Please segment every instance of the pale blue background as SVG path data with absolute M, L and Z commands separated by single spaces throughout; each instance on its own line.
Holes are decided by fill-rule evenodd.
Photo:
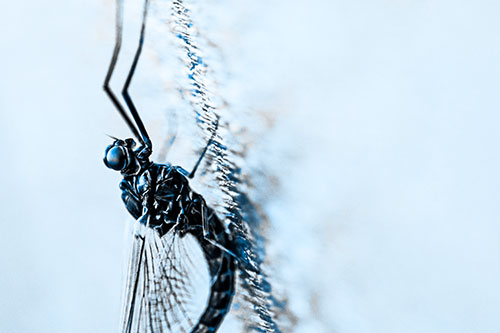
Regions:
M 500 284 L 499 147 L 500 97 L 500 3 L 496 1 L 418 1 L 410 0 L 340 1 L 246 1 L 231 3 L 222 0 L 203 3 L 215 20 L 205 28 L 212 29 L 227 59 L 227 68 L 241 84 L 233 91 L 226 89 L 227 100 L 260 114 L 274 123 L 253 147 L 252 161 L 261 165 L 281 183 L 264 206 L 272 221 L 268 237 L 277 281 L 290 298 L 290 306 L 299 320 L 296 332 L 500 332 Z M 0 134 L 3 144 L 1 161 L 0 212 L 0 332 L 116 332 L 119 318 L 123 227 L 126 216 L 117 187 L 120 178 L 101 165 L 102 151 L 110 140 L 103 134 L 129 135 L 100 88 L 112 48 L 114 7 L 112 1 L 27 1 L 2 1 L 0 20 Z

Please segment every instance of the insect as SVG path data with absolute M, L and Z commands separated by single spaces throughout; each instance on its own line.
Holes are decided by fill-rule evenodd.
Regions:
M 150 160 L 153 149 L 152 143 L 128 90 L 141 54 L 144 40 L 149 0 L 145 0 L 138 47 L 122 91 L 123 98 L 132 116 L 131 119 L 109 85 L 121 49 L 123 18 L 123 3 L 118 0 L 116 12 L 116 39 L 113 53 L 104 83 L 104 90 L 138 141 L 131 138 L 123 140 L 117 139 L 105 149 L 104 163 L 108 168 L 121 172 L 123 179 L 120 184 L 122 199 L 129 213 L 136 219 L 122 325 L 123 332 L 160 332 L 167 331 L 214 332 L 218 329 L 230 307 L 234 295 L 236 262 L 231 235 L 212 209 L 206 203 L 203 197 L 190 188 L 188 179 L 193 178 L 211 142 L 207 143 L 192 171 L 188 172 L 181 167 L 168 164 L 159 164 Z M 190 316 L 187 310 L 191 278 L 197 268 L 191 263 L 191 272 L 185 267 L 175 266 L 174 253 L 187 252 L 193 240 L 197 243 L 207 264 L 210 277 L 210 289 L 207 303 L 199 318 Z

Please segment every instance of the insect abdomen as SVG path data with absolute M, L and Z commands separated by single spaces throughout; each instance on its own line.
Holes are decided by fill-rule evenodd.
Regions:
M 208 260 L 210 271 L 217 266 L 218 270 L 216 278 L 211 287 L 210 295 L 207 306 L 204 313 L 203 313 L 198 322 L 191 332 L 194 333 L 202 333 L 215 332 L 221 324 L 231 305 L 234 294 L 235 278 L 235 259 L 230 255 L 220 250 L 221 252 L 221 257 Z
M 219 327 L 230 308 L 235 291 L 235 275 L 236 263 L 235 258 L 223 249 L 231 249 L 231 244 L 230 237 L 226 232 L 222 223 L 211 209 L 207 207 L 207 215 L 210 234 L 205 238 L 200 234 L 196 235 L 203 250 L 208 266 L 212 280 L 209 299 L 206 308 L 195 327 L 192 329 L 191 333 L 202 333 L 215 332 Z

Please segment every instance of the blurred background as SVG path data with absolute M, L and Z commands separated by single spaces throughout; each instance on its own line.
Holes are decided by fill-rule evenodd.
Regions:
M 263 171 L 275 184 L 266 189 L 263 207 L 271 222 L 267 230 L 269 265 L 275 286 L 287 299 L 295 320 L 293 332 L 500 332 L 500 234 L 499 193 L 500 49 L 499 1 L 358 0 L 260 1 L 192 0 L 193 16 L 201 30 L 217 44 L 221 57 L 215 67 L 224 70 L 228 78 L 219 91 L 235 110 L 246 110 L 249 116 L 248 165 Z M 0 162 L 3 178 L 0 188 L 0 266 L 0 332 L 110 332 L 118 330 L 124 249 L 124 222 L 127 218 L 118 187 L 120 176 L 103 167 L 102 154 L 110 140 L 105 133 L 121 137 L 130 135 L 101 88 L 114 42 L 114 2 L 106 0 L 53 0 L 49 1 L 3 1 L 0 13 L 1 76 L 0 83 L 0 136 L 4 144 Z M 125 37 L 124 57 L 132 53 L 138 31 L 132 23 Z M 139 99 L 148 86 L 148 75 L 138 76 L 135 92 Z M 127 0 L 128 17 L 137 17 L 138 0 Z

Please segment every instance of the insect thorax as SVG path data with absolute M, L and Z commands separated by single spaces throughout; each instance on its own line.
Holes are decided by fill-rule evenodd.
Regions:
M 148 213 L 148 219 L 141 220 L 141 223 L 148 223 L 153 228 L 159 232 L 161 236 L 167 232 L 174 224 L 178 224 L 177 229 L 189 231 L 201 228 L 201 221 L 196 215 L 201 209 L 203 198 L 199 195 L 191 190 L 187 179 L 177 167 L 166 164 L 151 163 L 147 168 L 142 170 L 137 175 L 125 175 L 120 187 L 122 190 L 122 198 L 129 212 L 137 219 Z

